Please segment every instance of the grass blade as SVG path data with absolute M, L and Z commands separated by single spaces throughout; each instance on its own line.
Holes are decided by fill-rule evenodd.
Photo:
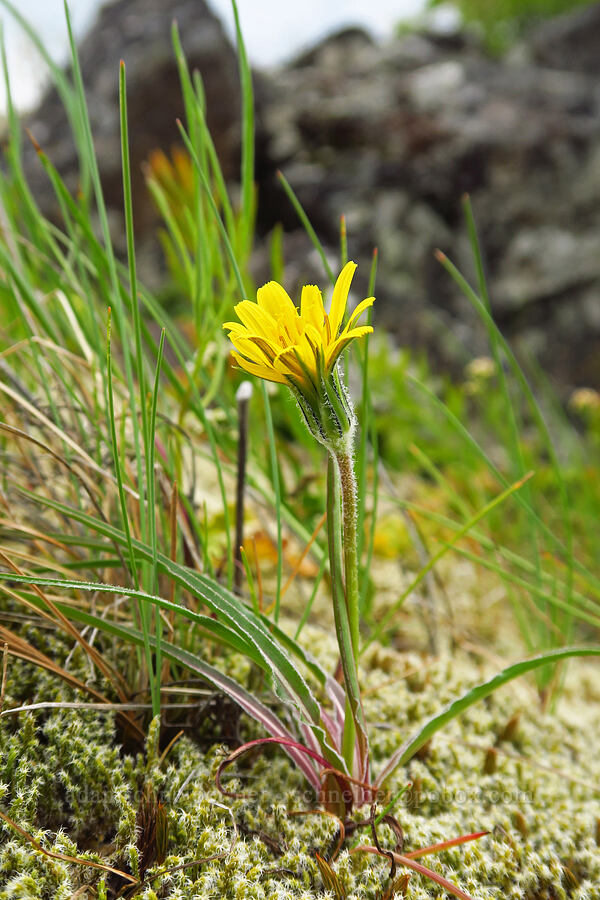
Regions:
M 475 703 L 479 702 L 513 679 L 544 666 L 574 657 L 600 656 L 600 646 L 574 647 L 551 650 L 533 657 L 508 666 L 489 680 L 472 688 L 459 698 L 453 701 L 429 720 L 405 744 L 400 747 L 384 765 L 376 780 L 376 785 L 381 786 L 396 768 L 408 762 L 421 747 L 439 730 Z

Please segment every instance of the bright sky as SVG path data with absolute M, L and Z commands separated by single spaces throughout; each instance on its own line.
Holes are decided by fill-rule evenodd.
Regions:
M 256 62 L 265 66 L 280 62 L 334 30 L 349 24 L 362 25 L 378 36 L 388 35 L 400 20 L 418 15 L 424 9 L 426 0 L 351 0 L 304 0 L 298 3 L 282 4 L 281 0 L 238 0 L 238 8 L 244 36 L 250 57 Z M 217 11 L 232 31 L 234 27 L 231 0 L 207 0 L 213 9 Z M 286 12 L 281 14 L 282 7 Z
M 426 0 L 310 0 L 303 0 L 299 3 L 285 3 L 280 0 L 237 0 L 244 36 L 251 61 L 266 67 L 281 62 L 331 31 L 349 24 L 361 24 L 380 37 L 388 33 L 399 20 L 417 15 L 423 10 Z M 28 39 L 5 8 L 9 0 L 0 0 L 0 17 L 3 22 L 13 96 L 18 107 L 27 108 L 36 102 L 45 73 Z M 13 4 L 34 27 L 55 59 L 63 61 L 68 50 L 62 0 L 12 0 Z M 80 35 L 89 25 L 103 0 L 70 0 L 69 5 L 75 31 Z M 220 15 L 231 33 L 233 19 L 230 0 L 207 0 L 214 10 Z M 5 107 L 4 88 L 0 85 L 0 114 Z

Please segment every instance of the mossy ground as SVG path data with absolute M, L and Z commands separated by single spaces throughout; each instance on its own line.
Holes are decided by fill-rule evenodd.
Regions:
M 326 895 L 314 852 L 328 858 L 336 846 L 337 821 L 317 812 L 309 790 L 283 753 L 274 749 L 228 770 L 227 787 L 251 792 L 249 798 L 230 799 L 215 788 L 215 770 L 224 750 L 221 745 L 202 746 L 190 728 L 161 761 L 156 721 L 150 728 L 146 747 L 129 753 L 121 747 L 113 715 L 91 711 L 54 709 L 5 715 L 0 721 L 0 799 L 5 812 L 50 852 L 93 859 L 139 875 L 144 863 L 137 808 L 145 785 L 163 802 L 169 826 L 165 863 L 148 868 L 138 895 L 145 898 L 290 898 L 308 900 Z M 436 737 L 426 753 L 396 775 L 392 791 L 411 779 L 413 786 L 395 812 L 405 834 L 406 851 L 474 831 L 490 830 L 483 839 L 422 860 L 480 900 L 507 898 L 533 900 L 600 899 L 600 761 L 591 750 L 600 740 L 600 693 L 592 666 L 572 663 L 558 708 L 543 714 L 532 685 L 524 684 L 506 689 L 461 716 Z M 364 656 L 363 678 L 375 766 L 427 717 L 488 671 L 463 654 L 437 661 L 374 646 Z M 114 897 L 125 884 L 119 878 L 82 865 L 45 856 L 7 825 L 1 824 L 0 898 Z M 382 898 L 388 885 L 389 863 L 365 854 L 349 854 L 347 845 L 332 863 L 347 898 Z M 85 699 L 50 675 L 11 658 L 4 709 L 26 702 Z M 305 631 L 306 642 L 326 661 L 334 657 L 334 642 L 329 633 L 316 626 Z M 406 896 L 417 899 L 444 896 L 442 889 L 414 874 Z M 87 661 L 74 651 L 69 664 L 82 678 L 91 677 Z M 40 632 L 28 638 L 59 652 L 57 638 Z M 394 845 L 392 832 L 380 827 L 381 842 Z M 368 829 L 361 839 L 371 844 Z

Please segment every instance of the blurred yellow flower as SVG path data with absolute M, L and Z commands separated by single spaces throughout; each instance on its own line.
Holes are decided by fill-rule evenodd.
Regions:
M 466 375 L 470 378 L 485 380 L 492 378 L 496 372 L 496 366 L 494 360 L 489 357 L 484 356 L 480 357 L 477 357 L 470 361 L 465 368 Z
M 595 412 L 600 411 L 600 393 L 591 388 L 586 387 L 582 387 L 574 390 L 569 399 L 569 403 L 570 407 L 578 412 L 583 413 Z

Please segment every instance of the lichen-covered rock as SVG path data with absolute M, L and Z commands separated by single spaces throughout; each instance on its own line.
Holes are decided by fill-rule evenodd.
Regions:
M 600 359 L 597 349 L 600 332 L 600 258 L 596 250 L 600 234 L 600 98 L 594 66 L 576 62 L 575 35 L 585 32 L 585 60 L 600 58 L 600 17 L 596 5 L 538 36 L 507 60 L 492 59 L 465 37 L 408 34 L 378 46 L 364 33 L 349 31 L 330 39 L 272 77 L 264 114 L 272 172 L 281 167 L 333 256 L 337 244 L 339 215 L 346 214 L 351 256 L 367 260 L 374 245 L 380 249 L 377 290 L 377 313 L 406 345 L 434 347 L 438 358 L 450 362 L 486 350 L 486 334 L 472 309 L 432 254 L 441 247 L 476 284 L 474 268 L 461 208 L 462 193 L 470 192 L 483 249 L 493 311 L 499 326 L 566 386 L 581 383 L 600 384 Z M 289 229 L 298 227 L 284 193 L 265 177 L 259 219 L 265 229 L 281 218 Z

